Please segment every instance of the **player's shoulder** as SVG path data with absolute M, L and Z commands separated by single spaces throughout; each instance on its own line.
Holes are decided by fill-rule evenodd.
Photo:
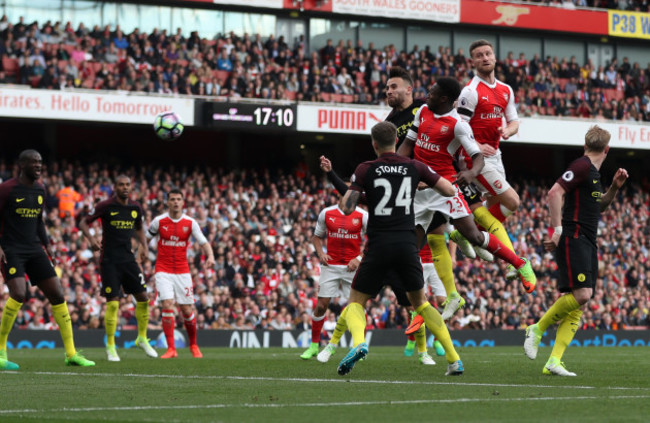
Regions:
M 136 201 L 129 199 L 126 206 L 137 209 L 142 210 L 142 207 L 140 203 Z
M 152 221 L 153 222 L 157 222 L 159 223 L 163 221 L 164 220 L 169 218 L 169 216 L 168 212 L 165 212 L 155 217 Z
M 11 178 L 1 183 L 0 184 L 0 189 L 6 190 L 10 190 L 17 186 L 18 184 L 18 179 L 16 178 Z
M 356 212 L 364 216 L 368 215 L 368 211 L 360 207 L 356 207 L 355 212 Z
M 482 81 L 478 76 L 474 76 L 473 78 L 469 80 L 467 84 L 462 88 L 461 92 L 465 91 L 466 92 L 476 91 L 481 83 Z
M 340 212 L 339 206 L 335 204 L 324 208 L 322 211 L 324 214 L 332 212 Z
M 198 222 L 194 218 L 190 216 L 185 213 L 184 212 L 181 216 L 180 221 L 188 222 L 192 224 L 197 223 L 198 225 Z

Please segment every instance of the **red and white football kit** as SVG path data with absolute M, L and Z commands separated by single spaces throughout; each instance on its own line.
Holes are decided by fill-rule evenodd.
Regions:
M 178 304 L 194 304 L 193 286 L 187 256 L 187 249 L 190 244 L 190 237 L 194 237 L 197 242 L 202 245 L 208 242 L 196 221 L 192 218 L 184 214 L 177 220 L 172 219 L 167 212 L 153 219 L 146 236 L 152 238 L 158 236 L 158 254 L 155 269 L 156 286 L 160 300 L 175 299 Z
M 505 170 L 503 166 L 499 145 L 501 138 L 499 130 L 503 125 L 504 118 L 507 123 L 518 120 L 513 90 L 510 86 L 497 80 L 493 84 L 489 84 L 478 76 L 474 77 L 462 90 L 458 100 L 457 110 L 464 121 L 468 121 L 478 144 L 487 144 L 491 146 L 497 151 L 495 155 L 485 157 L 485 165 L 481 173 L 477 178 L 478 184 L 482 191 L 491 195 L 498 195 L 508 190 L 510 186 L 506 179 Z M 469 152 L 462 155 L 470 169 L 472 165 Z
M 475 141 L 469 124 L 461 119 L 456 110 L 452 109 L 449 113 L 442 115 L 434 114 L 425 103 L 417 112 L 412 126 L 406 137 L 415 141 L 414 151 L 414 159 L 423 162 L 444 178 L 453 182 L 457 173 L 453 165 L 453 158 L 461 147 L 471 156 L 480 152 L 478 145 Z M 460 190 L 456 186 L 456 193 L 454 197 L 444 197 L 432 189 L 417 190 L 414 200 L 415 224 L 427 229 L 436 211 L 438 211 L 448 218 L 458 219 L 471 215 L 470 210 Z
M 368 212 L 358 207 L 350 215 L 346 216 L 337 205 L 324 208 L 319 214 L 314 235 L 322 239 L 326 239 L 327 254 L 331 257 L 326 266 L 322 267 L 320 276 L 318 297 L 329 298 L 340 296 L 346 299 L 349 298 L 351 284 L 355 273 L 347 270 L 348 263 L 360 255 L 363 238 L 367 228 Z

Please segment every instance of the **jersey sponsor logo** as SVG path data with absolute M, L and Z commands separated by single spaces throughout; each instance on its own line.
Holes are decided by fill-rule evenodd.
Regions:
M 165 246 L 186 248 L 185 247 L 187 246 L 187 242 L 185 241 L 180 240 L 178 237 L 172 236 L 170 240 L 161 240 L 161 244 Z
M 574 177 L 574 174 L 571 170 L 567 171 L 562 175 L 562 179 L 568 182 L 572 181 Z
M 422 140 L 418 139 L 416 142 L 416 146 L 422 149 L 434 152 L 439 152 L 440 150 L 440 145 Z
M 342 239 L 359 239 L 359 234 L 357 233 L 349 233 L 348 229 L 339 228 L 336 232 L 332 231 L 328 232 L 328 237 Z
M 25 198 L 16 198 L 16 202 L 19 203 L 25 200 Z
M 397 174 L 406 175 L 408 171 L 408 170 L 405 166 L 399 165 L 381 165 L 383 166 L 379 166 L 375 169 L 376 175 L 380 176 L 387 173 L 390 174 Z
M 134 210 L 134 211 L 131 212 L 131 214 L 133 218 L 137 218 L 138 214 L 138 212 Z
M 500 119 L 504 117 L 503 111 L 501 107 L 499 106 L 494 106 L 493 111 L 492 113 L 481 113 L 480 116 L 481 119 Z
M 118 215 L 119 214 L 119 210 L 118 212 L 111 212 L 110 215 L 113 216 Z
M 135 225 L 135 223 L 136 222 L 132 221 L 115 220 L 110 222 L 110 225 L 116 228 L 116 229 L 125 230 L 133 229 Z
M 41 208 L 17 208 L 16 210 L 16 214 L 23 218 L 36 218 L 39 214 L 41 212 Z

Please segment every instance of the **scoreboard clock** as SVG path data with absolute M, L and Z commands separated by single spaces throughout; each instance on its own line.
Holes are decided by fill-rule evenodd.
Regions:
M 242 103 L 233 103 L 205 102 L 203 105 L 203 115 L 205 126 L 249 130 L 290 130 L 295 131 L 296 127 L 296 109 L 295 105 L 262 104 Z

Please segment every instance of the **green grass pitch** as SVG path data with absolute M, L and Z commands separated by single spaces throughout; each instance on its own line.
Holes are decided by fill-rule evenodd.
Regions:
M 400 347 L 371 347 L 369 356 L 346 377 L 337 376 L 336 366 L 346 352 L 341 347 L 327 364 L 299 359 L 299 349 L 243 349 L 205 348 L 203 359 L 193 359 L 187 349 L 179 350 L 179 359 L 166 360 L 146 358 L 140 350 L 119 350 L 122 362 L 107 363 L 103 349 L 84 350 L 86 357 L 98 361 L 95 368 L 64 367 L 62 350 L 9 350 L 9 358 L 22 366 L 17 372 L 0 372 L 0 422 L 89 422 L 93 421 L 128 422 L 401 422 L 405 421 L 470 422 L 650 422 L 650 358 L 646 347 L 598 348 L 570 348 L 565 355 L 566 368 L 579 374 L 574 378 L 543 376 L 541 371 L 551 348 L 542 348 L 536 361 L 525 359 L 522 348 L 508 347 L 484 348 L 464 348 L 459 350 L 465 366 L 465 375 L 457 377 L 445 377 L 446 363 L 443 357 L 436 357 L 437 366 L 423 366 L 413 357 L 404 357 Z

